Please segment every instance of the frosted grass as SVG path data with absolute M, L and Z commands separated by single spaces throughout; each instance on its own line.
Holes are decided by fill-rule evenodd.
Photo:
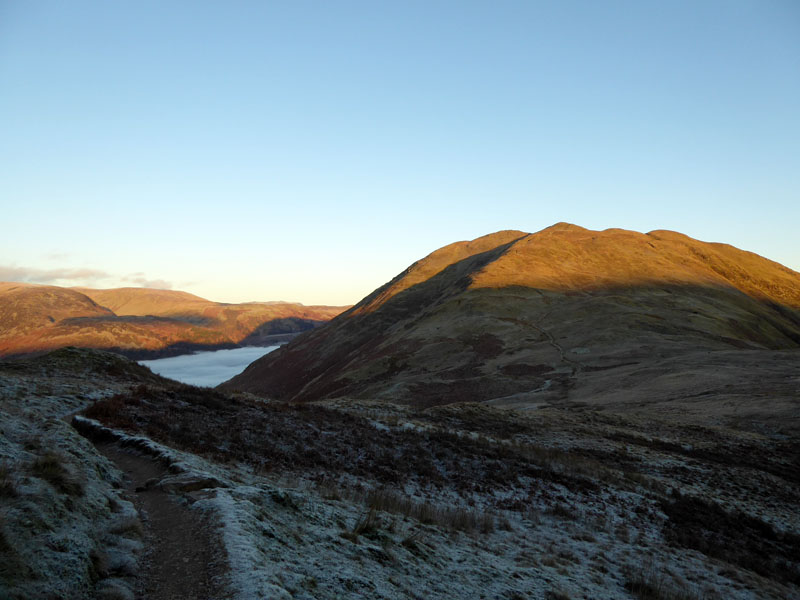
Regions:
M 213 387 L 227 380 L 243 371 L 249 364 L 280 346 L 274 345 L 266 347 L 245 347 L 241 348 L 199 352 L 192 354 L 160 359 L 139 361 L 139 364 L 146 366 L 159 375 L 185 383 L 205 387 Z

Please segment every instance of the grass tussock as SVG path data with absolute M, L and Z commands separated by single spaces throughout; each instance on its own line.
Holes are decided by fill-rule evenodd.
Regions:
M 577 521 L 582 517 L 577 509 L 567 504 L 560 502 L 555 502 L 546 512 L 558 518 L 569 521 Z
M 141 539 L 144 534 L 143 526 L 140 520 L 136 517 L 128 517 L 121 520 L 109 529 L 109 533 L 130 538 Z
M 0 465 L 0 497 L 11 498 L 16 497 L 18 493 L 12 467 L 6 462 L 2 462 Z
M 109 562 L 107 554 L 101 549 L 97 548 L 93 548 L 89 554 L 89 559 L 88 570 L 89 578 L 92 583 L 96 583 L 100 580 L 109 576 Z
M 624 587 L 633 597 L 639 600 L 700 600 L 700 596 L 692 592 L 683 584 L 676 583 L 660 568 L 651 561 L 641 564 L 629 565 L 624 569 L 623 574 L 625 578 Z
M 421 554 L 422 550 L 421 546 L 424 536 L 422 530 L 416 530 L 399 542 L 401 546 L 413 554 Z
M 341 534 L 343 538 L 347 539 L 354 543 L 358 543 L 359 536 L 372 537 L 377 533 L 380 525 L 376 508 L 369 508 L 358 520 L 352 529 Z
M 385 488 L 365 492 L 359 489 L 344 489 L 328 484 L 319 491 L 328 499 L 344 499 L 365 505 L 369 514 L 380 512 L 403 516 L 424 524 L 437 526 L 452 531 L 458 531 L 473 534 L 490 534 L 498 527 L 507 530 L 511 527 L 507 519 L 499 518 L 488 512 L 472 508 L 446 506 L 426 501 L 420 501 Z
M 372 509 L 405 516 L 426 524 L 437 525 L 453 531 L 476 532 L 489 533 L 494 530 L 494 520 L 492 515 L 471 509 L 438 505 L 428 502 L 421 502 L 387 489 L 379 489 L 369 493 L 365 499 L 365 503 Z
M 13 542 L 6 533 L 5 520 L 5 516 L 0 512 L 0 583 L 8 585 L 19 579 L 24 579 L 30 576 L 31 572 L 30 568 L 22 559 L 19 555 Z M 0 597 L 4 597 L 1 593 Z
M 84 492 L 84 488 L 81 482 L 76 479 L 66 466 L 64 457 L 56 452 L 50 451 L 42 455 L 36 457 L 30 466 L 30 472 L 35 476 L 49 483 L 60 492 L 70 496 L 81 496 Z

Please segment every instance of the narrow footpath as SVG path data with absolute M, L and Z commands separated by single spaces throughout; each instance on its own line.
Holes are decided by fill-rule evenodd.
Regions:
M 96 447 L 125 474 L 126 497 L 134 503 L 141 518 L 144 532 L 145 554 L 141 563 L 141 571 L 137 584 L 137 598 L 144 600 L 219 600 L 232 597 L 225 589 L 227 567 L 221 540 L 208 517 L 190 508 L 183 499 L 152 486 L 146 487 L 148 481 L 159 479 L 168 473 L 157 461 L 131 451 L 122 449 L 115 443 L 99 443 Z

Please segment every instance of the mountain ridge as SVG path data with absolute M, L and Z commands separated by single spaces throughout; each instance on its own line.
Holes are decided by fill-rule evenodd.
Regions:
M 369 398 L 423 405 L 468 401 L 488 401 L 528 406 L 544 403 L 619 401 L 619 387 L 631 386 L 626 402 L 645 392 L 646 372 L 669 363 L 674 375 L 654 397 L 667 398 L 670 386 L 682 398 L 694 392 L 679 385 L 680 374 L 693 368 L 680 360 L 691 356 L 705 365 L 704 353 L 728 353 L 735 364 L 749 359 L 785 362 L 790 359 L 773 354 L 800 349 L 800 274 L 774 262 L 732 246 L 698 241 L 677 232 L 656 231 L 645 234 L 618 229 L 595 231 L 567 224 L 558 224 L 533 234 L 510 230 L 446 246 L 421 259 L 333 321 L 250 365 L 243 373 L 221 386 L 285 400 L 302 401 L 348 397 Z M 738 368 L 714 393 L 729 385 L 741 390 L 758 385 L 754 378 Z M 768 369 L 760 375 L 771 377 L 780 373 Z
M 135 358 L 154 358 L 185 353 L 201 349 L 232 348 L 241 345 L 265 345 L 312 328 L 330 319 L 347 307 L 305 306 L 295 303 L 261 303 L 227 304 L 214 302 L 185 292 L 144 288 L 116 288 L 110 289 L 70 288 L 11 282 L 0 282 L 0 356 L 12 357 L 39 353 L 62 347 L 73 346 L 110 350 Z

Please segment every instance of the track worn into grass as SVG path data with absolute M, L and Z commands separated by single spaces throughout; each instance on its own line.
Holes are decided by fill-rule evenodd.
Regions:
M 150 600 L 213 600 L 231 597 L 224 585 L 227 567 L 222 543 L 206 516 L 194 511 L 179 498 L 154 487 L 145 487 L 148 481 L 166 474 L 165 468 L 152 459 L 121 449 L 115 444 L 98 444 L 98 450 L 113 462 L 125 473 L 125 482 L 127 494 L 136 507 L 142 519 L 146 549 L 137 587 L 137 597 Z

